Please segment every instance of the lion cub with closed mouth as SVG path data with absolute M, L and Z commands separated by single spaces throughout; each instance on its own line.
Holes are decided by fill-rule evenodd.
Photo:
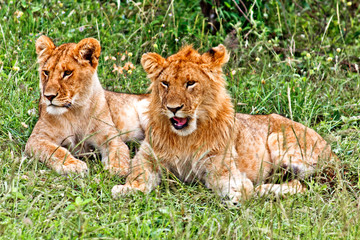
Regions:
M 86 163 L 74 157 L 70 150 L 74 152 L 87 152 L 92 147 L 99 150 L 102 158 L 102 162 L 111 173 L 121 175 L 128 174 L 130 163 L 129 149 L 124 142 L 144 138 L 143 130 L 146 124 L 145 112 L 149 103 L 147 95 L 137 95 L 116 93 L 104 90 L 101 85 L 97 75 L 97 69 L 101 48 L 99 43 L 96 39 L 90 38 L 83 39 L 78 43 L 67 43 L 56 47 L 50 38 L 42 36 L 36 41 L 36 52 L 38 56 L 41 95 L 39 105 L 40 116 L 26 145 L 25 151 L 27 155 L 37 157 L 42 162 L 60 174 L 77 173 L 83 174 L 89 171 Z
M 305 191 L 300 182 L 295 179 L 287 183 L 279 184 L 263 184 L 265 180 L 270 178 L 273 172 L 280 168 L 292 171 L 297 178 L 303 178 L 314 172 L 316 166 L 320 159 L 328 159 L 334 157 L 330 147 L 322 137 L 313 130 L 307 128 L 303 125 L 276 114 L 262 115 L 235 114 L 233 105 L 229 94 L 226 89 L 226 82 L 223 76 L 222 67 L 228 60 L 229 56 L 224 46 L 220 45 L 201 55 L 189 45 L 166 59 L 155 53 L 144 54 L 141 60 L 142 65 L 152 82 L 150 88 L 151 92 L 148 116 L 149 120 L 146 131 L 146 137 L 132 163 L 132 170 L 124 185 L 113 186 L 112 195 L 116 197 L 138 190 L 147 193 L 154 189 L 159 184 L 161 177 L 161 169 L 166 168 L 183 181 L 190 182 L 196 179 L 202 181 L 206 186 L 222 196 L 229 196 L 234 203 L 250 196 L 255 192 L 262 194 L 272 192 L 278 195 Z M 255 190 L 253 184 L 260 184 Z

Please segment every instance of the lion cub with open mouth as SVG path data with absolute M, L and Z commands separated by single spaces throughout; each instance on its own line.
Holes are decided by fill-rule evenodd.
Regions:
M 165 59 L 155 53 L 144 54 L 140 61 L 152 82 L 150 87 L 151 91 L 148 116 L 149 122 L 146 131 L 146 137 L 132 163 L 132 171 L 128 177 L 125 185 L 113 186 L 112 193 L 114 197 L 137 190 L 147 193 L 154 189 L 160 182 L 161 168 L 165 168 L 173 173 L 180 179 L 187 182 L 197 179 L 222 196 L 229 196 L 232 201 L 237 202 L 243 198 L 251 196 L 254 192 L 253 184 L 260 184 L 279 168 L 284 168 L 294 173 L 296 177 L 303 178 L 314 172 L 317 163 L 319 158 L 326 159 L 334 156 L 330 147 L 322 137 L 313 130 L 307 128 L 303 125 L 276 114 L 260 115 L 235 114 L 231 99 L 225 87 L 226 83 L 222 71 L 222 65 L 228 61 L 228 55 L 224 46 L 220 45 L 201 55 L 191 47 L 185 47 L 176 54 Z M 264 184 L 257 187 L 254 191 L 262 194 L 273 191 L 275 194 L 294 193 L 304 190 L 300 182 L 294 180 L 288 183 L 280 184 Z
M 124 141 L 144 138 L 143 130 L 146 123 L 145 112 L 149 103 L 147 95 L 140 95 L 122 94 L 103 90 L 97 75 L 97 69 L 101 48 L 99 43 L 96 39 L 90 38 L 83 39 L 78 43 L 67 43 L 56 47 L 50 38 L 42 36 L 36 41 L 36 52 L 38 56 L 41 95 L 39 105 L 40 116 L 26 145 L 25 151 L 28 155 L 37 157 L 48 166 L 60 174 L 77 173 L 84 173 L 88 171 L 86 163 L 74 157 L 68 148 L 75 152 L 87 152 L 91 146 L 99 150 L 102 158 L 102 162 L 111 173 L 122 175 L 128 174 L 130 163 L 129 149 Z

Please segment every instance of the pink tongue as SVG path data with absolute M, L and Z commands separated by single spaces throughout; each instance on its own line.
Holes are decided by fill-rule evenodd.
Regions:
M 186 124 L 187 120 L 186 118 L 180 118 L 174 117 L 173 119 L 178 123 L 175 123 L 179 126 L 181 126 L 185 124 Z

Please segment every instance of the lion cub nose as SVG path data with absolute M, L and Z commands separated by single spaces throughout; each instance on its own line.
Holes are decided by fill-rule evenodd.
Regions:
M 52 94 L 46 95 L 44 93 L 44 95 L 50 102 L 58 95 L 54 95 Z
M 178 107 L 174 107 L 170 106 L 172 107 L 167 106 L 167 109 L 174 113 L 174 114 L 178 111 L 183 108 L 184 104 L 182 104 L 182 105 Z

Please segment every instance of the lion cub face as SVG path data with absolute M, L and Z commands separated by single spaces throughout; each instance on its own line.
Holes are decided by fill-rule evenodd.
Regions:
M 50 38 L 42 36 L 36 41 L 36 52 L 38 56 L 40 80 L 41 99 L 46 105 L 46 109 L 49 114 L 60 115 L 72 109 L 82 106 L 90 94 L 90 90 L 93 82 L 93 77 L 96 71 L 101 50 L 99 42 L 93 38 L 84 39 L 77 44 L 73 43 L 64 44 L 60 46 L 56 47 Z
M 166 59 L 155 53 L 144 54 L 141 61 L 144 68 L 152 82 L 150 89 L 152 90 L 152 103 L 150 107 L 150 112 L 158 112 L 166 118 L 166 124 L 176 133 L 181 136 L 186 136 L 194 132 L 202 121 L 207 121 L 212 117 L 214 110 L 212 106 L 216 101 L 219 90 L 223 88 L 225 84 L 224 80 L 220 77 L 222 73 L 221 66 L 228 61 L 228 57 L 224 45 L 219 46 L 202 55 L 189 46 L 182 49 L 177 54 L 173 55 Z
M 187 63 L 180 68 L 177 67 L 177 63 L 172 63 L 165 69 L 156 82 L 158 94 L 161 105 L 161 112 L 168 117 L 169 123 L 174 131 L 180 135 L 187 135 L 193 132 L 197 126 L 197 113 L 200 101 L 201 102 L 204 91 L 204 76 L 197 76 L 202 73 L 191 64 Z

